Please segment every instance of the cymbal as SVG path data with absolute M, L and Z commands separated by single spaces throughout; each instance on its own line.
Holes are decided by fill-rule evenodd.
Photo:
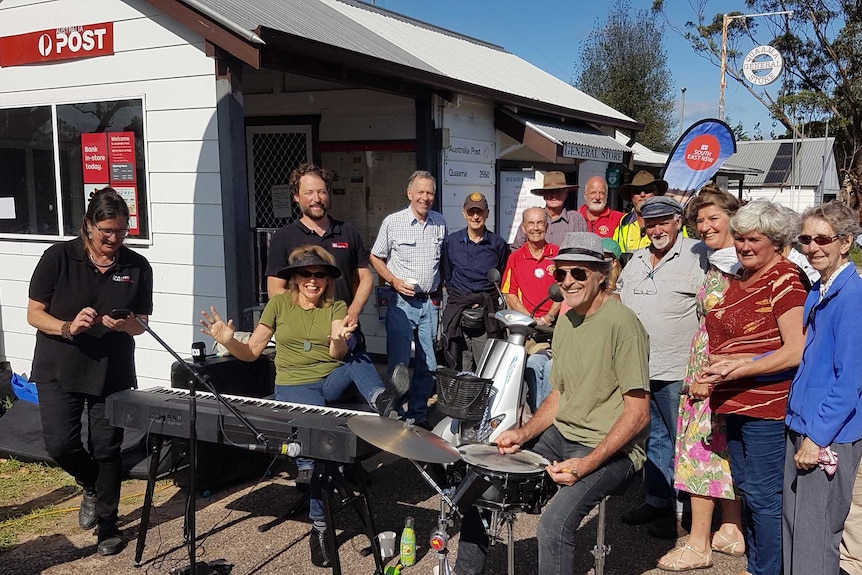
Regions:
M 445 464 L 456 461 L 461 458 L 457 448 L 442 438 L 421 427 L 409 424 L 403 421 L 389 418 L 368 416 L 369 417 L 352 417 L 348 422 L 348 426 L 355 434 L 369 443 L 383 450 L 407 459 L 431 463 Z

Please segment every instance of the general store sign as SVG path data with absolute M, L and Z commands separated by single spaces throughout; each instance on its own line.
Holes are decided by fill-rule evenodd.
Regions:
M 562 157 L 601 161 L 613 163 L 623 163 L 623 151 L 604 149 L 574 144 L 564 144 Z
M 110 55 L 114 54 L 113 29 L 113 22 L 57 28 L 10 36 L 0 37 L 0 66 L 7 67 L 55 61 Z

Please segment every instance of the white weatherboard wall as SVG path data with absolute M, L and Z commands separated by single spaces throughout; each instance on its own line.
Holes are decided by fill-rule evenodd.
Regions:
M 38 30 L 113 21 L 115 55 L 39 65 L 0 68 L 0 108 L 142 97 L 145 111 L 146 164 L 148 181 L 151 241 L 130 246 L 148 259 L 154 270 L 154 311 L 150 324 L 154 331 L 186 357 L 192 341 L 204 338 L 195 328 L 199 310 L 211 304 L 225 308 L 225 274 L 216 114 L 214 62 L 204 54 L 204 40 L 184 28 L 142 0 L 6 0 L 0 3 L 0 37 Z M 51 242 L 0 239 L 0 319 L 2 326 L 2 353 L 16 372 L 30 372 L 36 331 L 26 323 L 28 283 L 38 259 Z M 169 382 L 172 359 L 148 333 L 137 337 L 136 365 L 141 388 Z
M 464 199 L 471 193 L 477 191 L 485 195 L 489 205 L 490 214 L 486 225 L 491 229 L 495 229 L 496 198 L 495 194 L 496 134 L 494 123 L 494 110 L 492 102 L 463 96 L 456 96 L 455 101 L 446 103 L 441 106 L 442 111 L 438 123 L 449 134 L 449 146 L 443 149 L 441 179 L 438 183 L 438 194 L 442 211 L 450 233 L 466 226 L 462 213 Z

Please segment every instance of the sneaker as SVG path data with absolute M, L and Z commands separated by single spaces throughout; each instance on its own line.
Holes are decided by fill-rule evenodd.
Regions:
M 297 470 L 299 471 L 295 479 L 295 484 L 300 485 L 310 485 L 313 474 L 313 468 L 305 468 Z
M 107 520 L 101 520 L 99 524 L 97 544 L 97 552 L 103 556 L 109 556 L 119 554 L 125 547 L 127 542 L 121 531 L 118 528 L 115 519 L 109 519 Z
M 331 563 L 328 548 L 328 539 L 325 531 L 321 531 L 313 527 L 309 536 L 310 546 L 310 552 L 312 563 L 318 567 L 330 567 Z
M 87 530 L 96 526 L 98 519 L 96 515 L 96 493 L 94 488 L 85 488 L 79 510 L 78 519 L 80 528 Z
M 409 390 L 410 383 L 409 370 L 403 363 L 399 363 L 395 367 L 391 376 L 383 392 L 381 392 L 375 402 L 379 415 L 383 417 L 389 417 L 392 412 L 397 410 L 399 401 Z

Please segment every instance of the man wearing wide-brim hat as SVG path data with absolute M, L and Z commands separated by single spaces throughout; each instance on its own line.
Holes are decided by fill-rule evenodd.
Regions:
M 523 426 L 503 432 L 497 439 L 498 452 L 513 453 L 532 440 L 538 439 L 532 450 L 553 463 L 547 467 L 548 476 L 561 488 L 542 510 L 537 530 L 539 574 L 573 573 L 576 556 L 576 532 L 582 520 L 599 501 L 619 487 L 627 477 L 643 465 L 646 433 L 649 424 L 648 335 L 634 313 L 605 289 L 611 264 L 604 260 L 602 238 L 591 232 L 573 232 L 567 234 L 554 261 L 556 265 L 554 277 L 571 309 L 558 318 L 553 344 L 555 358 L 551 373 L 552 389 L 532 418 Z M 454 571 L 460 575 L 483 573 L 489 541 L 478 510 L 473 506 L 464 516 Z
M 619 192 L 622 199 L 631 202 L 633 206 L 632 210 L 623 217 L 618 228 L 614 234 L 613 238 L 620 246 L 623 253 L 636 251 L 649 245 L 649 240 L 643 232 L 643 220 L 641 214 L 641 208 L 645 201 L 653 197 L 662 196 L 667 192 L 668 183 L 661 179 L 656 179 L 654 175 L 647 171 L 641 170 L 634 177 L 631 183 L 620 187 Z
M 547 224 L 545 242 L 559 246 L 564 239 L 567 232 L 588 231 L 587 222 L 577 210 L 566 210 L 564 205 L 569 192 L 578 189 L 578 185 L 568 184 L 564 173 L 559 171 L 548 171 L 544 176 L 542 187 L 530 190 L 533 195 L 543 196 L 545 203 L 545 211 Z M 526 236 L 523 230 L 520 230 L 512 244 L 513 248 L 519 248 L 526 242 Z

